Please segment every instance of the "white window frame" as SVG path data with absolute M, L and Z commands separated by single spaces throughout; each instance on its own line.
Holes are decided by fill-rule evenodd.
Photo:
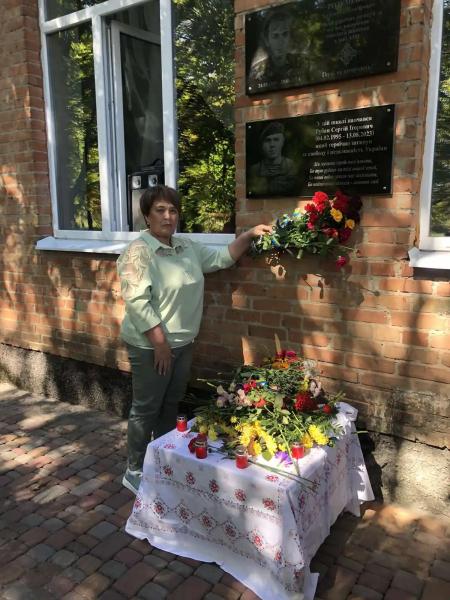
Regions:
M 440 237 L 433 237 L 429 235 L 430 228 L 434 157 L 435 143 L 437 124 L 438 105 L 443 29 L 443 0 L 434 0 L 432 15 L 431 40 L 431 51 L 429 69 L 428 102 L 427 106 L 426 129 L 423 159 L 422 179 L 420 193 L 421 204 L 420 209 L 420 233 L 419 250 L 431 250 L 450 251 L 450 236 Z
M 45 17 L 45 0 L 38 0 L 41 35 L 41 59 L 43 71 L 44 94 L 49 166 L 50 187 L 54 235 L 37 242 L 36 247 L 41 250 L 59 250 L 114 253 L 120 252 L 127 243 L 139 236 L 139 232 L 117 231 L 123 225 L 123 198 L 119 190 L 119 178 L 121 170 L 118 164 L 120 157 L 115 155 L 114 142 L 117 133 L 111 130 L 115 126 L 117 114 L 110 118 L 110 112 L 116 110 L 111 105 L 109 91 L 111 68 L 107 61 L 106 35 L 102 29 L 104 16 L 144 3 L 148 0 L 106 0 L 99 4 L 47 21 Z M 56 180 L 56 155 L 54 121 L 52 107 L 50 77 L 48 62 L 47 35 L 90 21 L 92 25 L 99 161 L 102 231 L 60 229 L 58 219 L 58 206 Z M 164 155 L 165 183 L 176 188 L 177 176 L 177 128 L 176 121 L 172 27 L 172 0 L 160 0 L 160 29 L 163 117 Z M 235 234 L 179 234 L 209 245 L 222 245 L 230 243 L 235 238 Z

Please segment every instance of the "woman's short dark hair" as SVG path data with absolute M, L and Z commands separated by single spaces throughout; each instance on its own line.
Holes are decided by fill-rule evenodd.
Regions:
M 159 200 L 164 200 L 170 203 L 180 212 L 181 201 L 178 192 L 174 189 L 168 186 L 162 185 L 159 185 L 146 189 L 140 198 L 140 209 L 144 217 L 148 216 L 151 209 L 154 203 Z

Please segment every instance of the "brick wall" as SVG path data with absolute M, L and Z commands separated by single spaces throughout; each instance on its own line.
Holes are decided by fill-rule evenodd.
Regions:
M 396 73 L 273 93 L 251 99 L 244 95 L 244 12 L 270 4 L 261 0 L 236 0 L 236 104 L 237 224 L 242 229 L 304 204 L 296 199 L 245 200 L 244 122 L 392 103 L 396 103 L 396 129 L 394 153 L 394 193 L 392 197 L 365 197 L 361 226 L 353 235 L 358 254 L 339 274 L 330 263 L 309 258 L 301 261 L 283 257 L 276 265 L 245 257 L 236 268 L 207 277 L 203 326 L 197 345 L 194 376 L 210 377 L 245 360 L 249 362 L 272 350 L 275 332 L 284 345 L 295 348 L 306 357 L 316 360 L 328 389 L 344 389 L 372 429 L 439 446 L 449 445 L 447 432 L 450 353 L 449 326 L 450 289 L 448 273 L 414 271 L 409 266 L 406 253 L 416 239 L 427 89 L 431 1 L 427 0 L 403 0 L 399 67 Z M 125 351 L 117 340 L 122 309 L 113 257 L 35 251 L 34 242 L 51 231 L 51 211 L 48 182 L 36 0 L 3 0 L 8 9 L 0 26 L 0 59 L 3 66 L 0 87 L 1 240 L 0 339 L 5 343 L 128 371 Z

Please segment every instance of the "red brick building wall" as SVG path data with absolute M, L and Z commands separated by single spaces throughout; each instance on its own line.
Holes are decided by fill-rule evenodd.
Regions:
M 408 264 L 407 253 L 417 238 L 430 42 L 431 0 L 402 0 L 399 66 L 396 73 L 267 94 L 251 99 L 244 94 L 244 12 L 272 4 L 261 0 L 236 0 L 236 167 L 237 223 L 240 230 L 262 221 L 269 222 L 280 213 L 303 205 L 301 199 L 245 200 L 245 122 L 395 103 L 396 113 L 392 197 L 365 197 L 361 224 L 353 236 L 358 254 L 343 271 L 337 272 L 331 263 L 310 258 L 300 261 L 283 257 L 278 264 L 267 264 L 264 259 L 243 259 L 237 268 L 207 277 L 204 320 L 197 347 L 194 375 L 209 376 L 245 361 L 249 362 L 273 350 L 274 336 L 316 362 L 328 389 L 344 389 L 372 429 L 439 446 L 448 446 L 448 394 L 450 379 L 450 295 L 449 272 L 414 270 Z M 37 7 L 37 0 L 3 0 L 4 11 L 0 28 L 0 155 L 1 175 L 0 198 L 0 234 L 2 242 L 0 261 L 0 341 L 7 344 L 128 371 L 126 354 L 118 339 L 122 308 L 115 268 L 115 256 L 34 250 L 36 241 L 52 232 Z

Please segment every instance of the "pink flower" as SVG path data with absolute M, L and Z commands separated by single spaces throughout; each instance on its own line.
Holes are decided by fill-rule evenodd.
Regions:
M 328 227 L 323 229 L 323 233 L 329 237 L 331 238 L 335 238 L 339 236 L 337 229 Z
M 337 260 L 336 261 L 336 265 L 340 268 L 344 267 L 348 262 L 348 258 L 344 256 L 338 256 Z

